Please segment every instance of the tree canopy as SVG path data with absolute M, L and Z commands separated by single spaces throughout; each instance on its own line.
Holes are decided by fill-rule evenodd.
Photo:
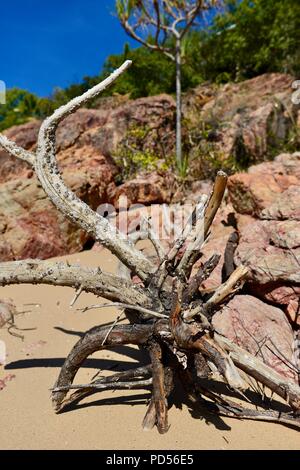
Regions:
M 300 2 L 296 0 L 244 0 L 240 1 L 234 0 L 227 0 L 226 13 L 217 15 L 205 38 L 196 45 L 196 53 L 202 58 L 198 64 L 201 68 L 205 77 L 210 80 L 224 81 L 245 79 L 267 72 L 281 72 L 290 73 L 296 76 L 300 73 Z

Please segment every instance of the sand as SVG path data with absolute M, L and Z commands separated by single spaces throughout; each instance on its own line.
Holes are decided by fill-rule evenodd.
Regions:
M 19 311 L 31 309 L 31 312 L 17 317 L 18 327 L 37 329 L 25 332 L 25 341 L 10 336 L 5 329 L 0 330 L 0 339 L 5 341 L 8 355 L 6 368 L 0 367 L 0 381 L 8 374 L 16 375 L 0 393 L 0 449 L 275 449 L 300 449 L 300 434 L 296 431 L 278 424 L 211 417 L 202 418 L 196 410 L 189 409 L 187 405 L 177 408 L 173 405 L 169 412 L 170 431 L 164 435 L 159 435 L 156 429 L 146 432 L 142 431 L 141 424 L 149 397 L 149 391 L 111 391 L 95 394 L 85 399 L 73 409 L 57 416 L 52 409 L 49 390 L 54 384 L 64 359 L 81 334 L 93 326 L 109 322 L 116 317 L 116 310 L 112 308 L 79 312 L 75 309 L 100 301 L 91 294 L 82 294 L 71 311 L 69 304 L 74 294 L 72 289 L 62 287 L 21 285 L 0 287 L 0 298 L 12 298 Z M 117 351 L 102 351 L 93 355 L 76 377 L 77 384 L 89 381 L 98 370 L 121 370 L 143 358 L 140 351 L 133 347 L 123 347 Z M 86 252 L 61 258 L 92 266 L 100 265 L 106 271 L 114 271 L 117 261 L 104 249 L 102 252 Z M 25 305 L 29 303 L 41 304 L 37 307 Z

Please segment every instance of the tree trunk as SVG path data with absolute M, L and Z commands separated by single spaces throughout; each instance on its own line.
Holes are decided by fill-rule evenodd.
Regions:
M 182 168 L 182 141 L 181 118 L 181 39 L 176 37 L 176 53 L 175 57 L 176 67 L 176 160 L 178 171 Z

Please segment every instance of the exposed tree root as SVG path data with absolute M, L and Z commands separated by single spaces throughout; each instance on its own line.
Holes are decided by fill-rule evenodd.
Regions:
M 52 400 L 54 408 L 56 412 L 60 411 L 61 407 L 69 386 L 71 385 L 76 374 L 83 361 L 90 355 L 97 351 L 109 346 L 109 347 L 126 344 L 132 344 L 143 345 L 150 337 L 154 327 L 150 325 L 117 325 L 110 333 L 106 340 L 105 346 L 102 346 L 103 340 L 106 337 L 109 327 L 96 327 L 87 332 L 84 337 L 79 340 L 68 356 L 62 368 L 54 388 L 61 390 L 52 392 Z
M 205 245 L 212 223 L 223 198 L 227 182 L 227 176 L 223 171 L 218 172 L 210 197 L 202 196 L 178 238 L 166 253 L 156 236 L 150 221 L 144 221 L 145 229 L 127 238 L 111 226 L 108 220 L 92 210 L 67 187 L 60 175 L 55 154 L 55 135 L 58 124 L 90 99 L 94 98 L 120 75 L 131 64 L 128 60 L 110 76 L 87 92 L 55 111 L 53 115 L 46 119 L 40 128 L 36 153 L 27 152 L 0 134 L 0 144 L 13 156 L 24 160 L 31 164 L 45 192 L 58 210 L 112 252 L 120 260 L 122 272 L 119 276 L 103 272 L 100 268 L 93 269 L 74 265 L 36 260 L 27 260 L 0 264 L 0 285 L 24 283 L 39 283 L 72 287 L 76 292 L 72 305 L 83 290 L 114 302 L 115 306 L 122 309 L 131 324 L 96 327 L 87 332 L 75 345 L 66 359 L 52 392 L 53 407 L 58 412 L 91 394 L 102 390 L 151 388 L 152 394 L 143 423 L 143 429 L 151 429 L 156 425 L 160 434 L 168 431 L 168 401 L 178 378 L 195 404 L 200 403 L 214 413 L 242 419 L 265 420 L 300 427 L 300 387 L 286 379 L 263 362 L 216 332 L 212 325 L 212 317 L 237 291 L 247 279 L 248 269 L 243 266 L 235 266 L 233 256 L 238 235 L 232 235 L 227 247 L 223 272 L 223 283 L 209 295 L 201 290 L 202 281 L 209 277 L 219 261 L 220 255 L 216 253 L 193 274 L 193 269 L 205 249 Z M 87 357 L 97 351 L 126 344 L 132 344 L 144 349 L 150 355 L 148 365 L 93 380 L 90 384 L 72 384 L 77 372 Z M 217 373 L 231 390 L 249 401 L 245 392 L 252 379 L 279 395 L 287 404 L 291 412 L 279 412 L 272 409 L 259 411 L 237 404 L 198 382 L 202 377 L 210 378 Z M 135 247 L 136 240 L 149 237 L 156 252 L 156 264 Z M 68 391 L 74 389 L 73 393 L 67 397 Z

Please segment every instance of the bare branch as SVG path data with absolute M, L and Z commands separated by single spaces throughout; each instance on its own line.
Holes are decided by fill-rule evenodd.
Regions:
M 225 191 L 227 184 L 228 177 L 226 173 L 222 171 L 218 171 L 215 181 L 213 191 L 210 197 L 207 207 L 205 211 L 204 222 L 204 238 L 206 238 L 211 225 L 218 210 L 221 204 Z
M 111 347 L 124 344 L 133 344 L 142 345 L 148 341 L 153 332 L 153 325 L 139 325 L 117 325 L 106 339 L 106 345 L 102 346 L 103 340 L 106 336 L 109 328 L 99 327 L 94 328 L 87 332 L 85 336 L 78 341 L 68 356 L 60 372 L 59 377 L 53 389 L 59 389 L 63 387 L 67 387 L 72 384 L 74 378 L 83 361 L 91 354 L 106 347 Z M 52 393 L 52 401 L 56 412 L 59 412 L 64 405 L 63 401 L 66 395 L 66 390 Z
M 200 352 L 208 357 L 216 366 L 229 385 L 235 390 L 239 391 L 243 391 L 247 388 L 246 383 L 241 377 L 235 365 L 230 356 L 225 352 L 223 348 L 218 345 L 212 338 L 207 335 L 205 335 L 199 339 L 195 341 L 194 346 L 195 347 L 200 350 Z
M 258 410 L 245 408 L 242 406 L 231 401 L 230 404 L 223 404 L 210 401 L 207 400 L 202 397 L 199 404 L 204 404 L 207 409 L 214 413 L 224 416 L 233 418 L 253 420 L 260 421 L 267 421 L 287 425 L 296 427 L 300 429 L 300 419 L 290 414 L 277 411 L 269 410 Z
M 79 265 L 69 265 L 65 263 L 55 263 L 47 261 L 30 260 L 0 263 L 0 285 L 19 284 L 21 283 L 44 284 L 73 287 L 102 296 L 110 300 L 141 305 L 147 307 L 151 307 L 152 301 L 143 290 L 122 278 L 108 273 L 104 273 L 99 269 L 86 268 Z
M 185 273 L 187 276 L 190 272 L 192 267 L 200 256 L 200 250 L 203 243 L 207 237 L 210 227 L 221 204 L 227 184 L 227 174 L 220 170 L 217 174 L 213 190 L 205 209 L 204 215 L 203 224 L 199 224 L 198 232 L 194 241 L 187 248 L 177 268 L 178 274 Z
M 147 411 L 145 415 L 143 420 L 142 425 L 144 431 L 148 431 L 152 429 L 155 426 L 156 422 L 156 411 L 155 404 L 153 399 L 151 399 L 147 409 Z
M 128 243 L 124 236 L 114 228 L 110 224 L 106 219 L 95 212 L 86 204 L 77 197 L 64 183 L 60 175 L 56 160 L 55 151 L 55 134 L 58 124 L 66 117 L 77 110 L 81 105 L 96 97 L 102 91 L 106 88 L 131 65 L 131 61 L 126 61 L 121 67 L 114 72 L 106 79 L 82 95 L 72 100 L 67 104 L 58 109 L 48 118 L 43 123 L 39 132 L 37 152 L 35 167 L 37 175 L 46 193 L 57 208 L 64 214 L 88 233 L 105 246 L 123 262 L 127 266 L 145 280 L 154 269 L 150 261 L 138 250 Z
M 172 49 L 163 47 L 158 44 L 153 44 L 147 41 L 137 34 L 134 28 L 130 25 L 128 21 L 123 21 L 125 22 L 122 22 L 124 28 L 129 35 L 134 39 L 150 49 L 162 52 L 163 53 L 172 60 L 175 61 L 175 56 L 171 53 Z
M 221 257 L 221 255 L 214 254 L 210 257 L 198 271 L 189 281 L 188 286 L 184 294 L 184 301 L 190 301 L 198 290 L 203 281 L 207 279 L 218 264 Z
M 146 225 L 145 229 L 147 233 L 149 239 L 152 243 L 154 247 L 159 259 L 162 261 L 165 257 L 165 251 L 162 245 L 159 240 L 157 233 L 154 230 L 151 221 L 148 217 L 143 217 L 141 223 L 142 221 L 142 226 Z
M 195 207 L 192 212 L 181 234 L 177 239 L 169 251 L 165 259 L 163 259 L 155 275 L 157 280 L 156 285 L 161 288 L 168 275 L 170 266 L 174 268 L 174 263 L 176 258 L 179 253 L 180 249 L 187 243 L 187 240 L 190 236 L 193 240 L 193 234 L 195 230 L 197 234 L 199 222 L 202 224 L 203 214 L 207 201 L 207 196 L 203 194 Z
M 136 305 L 129 304 L 123 303 L 108 303 L 106 304 L 97 304 L 88 306 L 83 308 L 84 309 L 78 309 L 84 312 L 85 312 L 92 309 L 103 308 L 109 307 L 124 308 L 141 312 L 154 317 L 167 319 L 169 317 L 168 316 L 140 306 Z
M 99 383 L 96 381 L 89 384 L 85 384 L 71 385 L 53 388 L 52 391 L 53 392 L 67 391 L 72 389 L 79 390 L 89 391 L 94 390 L 98 391 L 111 390 L 137 389 L 141 389 L 148 388 L 152 383 L 152 378 L 149 379 L 124 382 L 112 382 L 106 381 L 108 382 Z
M 178 239 L 175 242 L 173 246 L 170 250 L 167 257 L 168 262 L 172 262 L 177 256 L 179 251 L 184 245 L 187 241 L 188 238 L 193 239 L 193 234 L 192 229 L 199 224 L 196 223 L 201 222 L 204 214 L 204 210 L 206 206 L 208 197 L 206 195 L 202 195 L 200 199 L 196 205 L 184 228 L 182 233 Z M 195 231 L 198 232 L 198 227 Z
M 39 132 L 36 159 L 31 153 L 21 149 L 5 137 L 1 135 L 0 143 L 10 154 L 22 159 L 34 166 L 38 178 L 44 190 L 56 207 L 65 215 L 106 247 L 114 254 L 129 268 L 144 280 L 155 270 L 152 264 L 140 251 L 136 249 L 126 240 L 124 236 L 114 229 L 106 219 L 95 212 L 75 195 L 64 183 L 60 175 L 55 154 L 55 135 L 58 124 L 69 115 L 74 112 L 81 106 L 97 96 L 112 83 L 131 65 L 131 61 L 126 61 L 124 64 L 103 81 L 82 95 L 75 98 L 65 105 L 56 110 L 53 114 L 44 121 Z
M 164 380 L 164 370 L 162 362 L 162 352 L 161 348 L 159 344 L 155 342 L 151 342 L 149 349 L 150 356 L 152 364 L 152 375 L 153 387 L 152 398 L 155 406 L 156 414 L 156 419 L 158 431 L 162 434 L 167 432 L 169 427 L 168 424 L 168 410 L 166 400 L 166 394 Z M 145 417 L 144 419 L 144 425 L 145 423 Z
M 203 2 L 201 1 L 202 2 L 198 2 L 198 6 L 197 4 L 194 9 L 187 13 L 187 21 L 185 26 L 181 32 L 180 35 L 181 38 L 185 35 L 192 25 L 196 19 L 203 7 Z
M 214 338 L 226 351 L 230 353 L 230 356 L 236 366 L 258 381 L 265 385 L 287 401 L 293 409 L 299 412 L 300 410 L 300 387 L 294 383 L 287 380 L 273 369 L 260 360 L 241 348 L 231 341 L 218 333 L 214 333 Z
M 245 266 L 241 265 L 235 269 L 235 270 L 225 282 L 218 287 L 212 296 L 205 304 L 205 309 L 209 310 L 220 304 L 227 297 L 236 291 L 240 286 L 236 287 L 238 283 L 241 283 L 249 273 L 249 269 Z
M 31 152 L 27 151 L 24 149 L 20 147 L 14 142 L 8 139 L 5 135 L 1 134 L 0 135 L 0 146 L 4 148 L 9 154 L 15 157 L 27 162 L 28 163 L 32 166 L 34 166 L 35 160 L 35 155 Z
M 114 384 L 120 382 L 126 382 L 133 379 L 140 379 L 150 377 L 152 368 L 151 364 L 126 371 L 119 372 L 112 375 L 111 376 L 101 377 L 91 383 L 101 384 L 106 383 Z M 88 396 L 98 391 L 87 386 L 87 388 L 77 390 L 64 400 L 61 406 L 63 408 Z M 67 385 L 64 390 L 68 390 Z M 54 391 L 54 389 L 51 390 Z

